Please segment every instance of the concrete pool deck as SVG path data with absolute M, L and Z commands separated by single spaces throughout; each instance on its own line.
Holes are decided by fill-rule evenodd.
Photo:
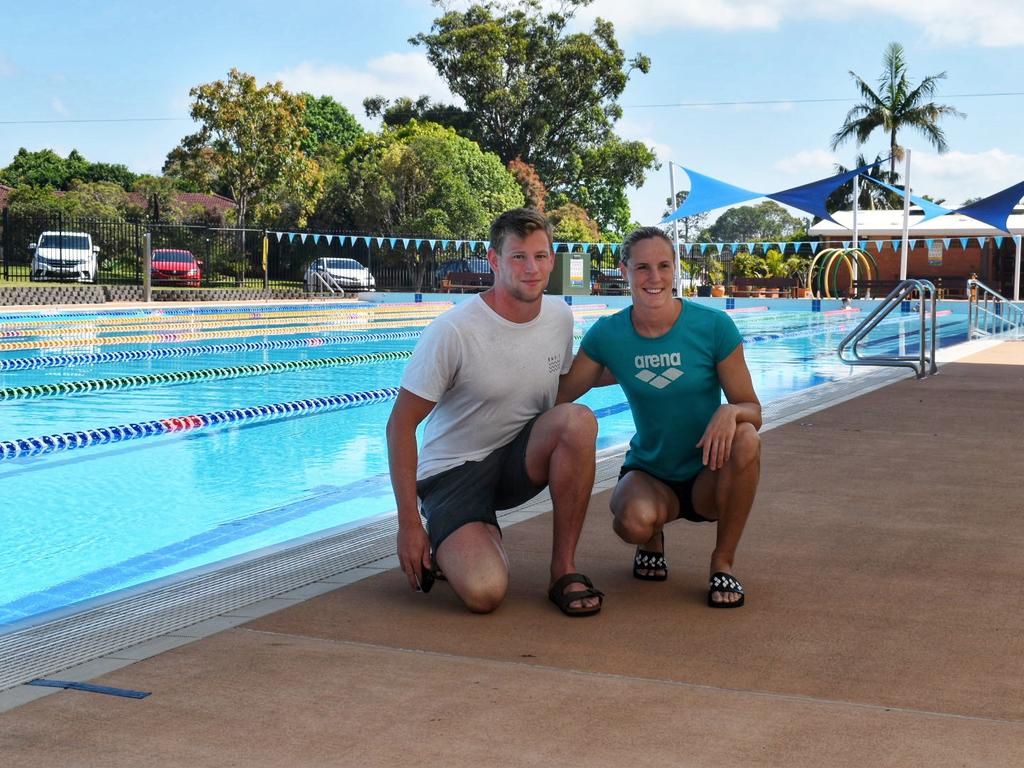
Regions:
M 152 693 L 145 700 L 22 686 L 5 693 L 8 704 L 26 702 L 0 713 L 0 749 L 4 766 L 171 766 L 612 765 L 843 766 L 1019 766 L 1024 763 L 1024 534 L 1024 342 L 997 345 L 941 367 L 939 375 L 919 381 L 906 378 L 765 432 L 762 484 L 736 568 L 749 593 L 746 608 L 715 612 L 704 605 L 707 560 L 714 530 L 678 522 L 667 529 L 668 582 L 644 584 L 629 577 L 632 549 L 616 539 L 608 523 L 609 480 L 596 487 L 577 563 L 607 594 L 605 609 L 594 619 L 565 619 L 545 598 L 550 516 L 544 513 L 505 528 L 514 579 L 509 599 L 495 615 L 469 616 L 443 583 L 427 596 L 412 593 L 388 560 L 170 635 L 79 669 L 74 679 Z

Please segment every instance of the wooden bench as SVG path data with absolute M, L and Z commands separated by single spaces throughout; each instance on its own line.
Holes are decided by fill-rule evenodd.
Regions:
M 479 292 L 486 290 L 492 286 L 494 281 L 494 273 L 462 272 L 452 272 L 442 278 L 440 288 L 441 292 L 454 292 L 458 293 Z
M 762 278 L 740 277 L 735 279 L 729 294 L 735 297 L 767 297 L 792 298 L 797 295 L 798 281 L 795 277 L 782 277 Z

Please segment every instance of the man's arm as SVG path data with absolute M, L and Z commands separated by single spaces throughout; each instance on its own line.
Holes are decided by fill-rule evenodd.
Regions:
M 738 424 L 746 422 L 759 429 L 762 423 L 761 406 L 753 386 L 752 379 L 743 354 L 743 348 L 741 343 L 735 350 L 719 363 L 716 368 L 721 386 L 728 402 L 720 406 L 712 417 L 697 447 L 703 448 L 703 463 L 714 471 L 718 469 L 730 459 L 732 443 Z
M 401 387 L 386 428 L 390 476 L 397 506 L 399 528 L 398 539 L 398 553 L 401 567 L 413 589 L 419 589 L 419 574 L 430 567 L 430 545 L 420 519 L 416 489 L 417 448 L 416 439 L 416 428 L 429 414 L 436 404 Z
M 604 366 L 594 361 L 581 349 L 576 355 L 569 371 L 560 377 L 556 404 L 575 401 L 595 386 L 602 386 L 616 383 L 614 377 Z

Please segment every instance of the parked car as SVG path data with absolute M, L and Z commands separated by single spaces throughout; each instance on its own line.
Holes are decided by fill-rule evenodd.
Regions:
M 343 258 L 320 257 L 313 260 L 307 269 L 303 280 L 307 291 L 326 291 L 330 289 L 349 291 L 375 291 L 375 279 L 368 268 L 353 259 Z
M 84 232 L 46 231 L 41 233 L 37 243 L 28 246 L 32 252 L 30 280 L 40 280 L 50 277 L 74 280 L 81 282 L 95 282 L 98 263 L 99 247 L 94 245 L 90 234 Z
M 435 271 L 436 280 L 440 281 L 444 278 L 453 273 L 470 273 L 489 274 L 491 270 L 490 264 L 486 258 L 471 258 L 469 259 L 455 259 L 446 261 L 439 264 Z
M 152 253 L 151 274 L 151 283 L 172 284 L 178 284 L 195 287 L 200 285 L 202 277 L 202 261 L 198 260 L 190 251 L 182 249 L 154 249 Z

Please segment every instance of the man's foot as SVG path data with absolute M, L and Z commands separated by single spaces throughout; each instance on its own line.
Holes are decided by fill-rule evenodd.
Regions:
M 638 579 L 652 581 L 665 581 L 667 577 L 667 565 L 664 555 L 664 532 L 659 530 L 648 542 L 637 548 L 634 558 L 633 569 L 633 576 Z
M 743 586 L 736 577 L 729 573 L 722 571 L 716 571 L 711 576 L 709 581 L 708 606 L 716 608 L 738 608 L 744 604 L 745 599 Z
M 595 588 L 589 578 L 579 573 L 568 573 L 559 578 L 549 587 L 548 598 L 567 616 L 587 616 L 595 614 L 601 610 L 604 594 Z

